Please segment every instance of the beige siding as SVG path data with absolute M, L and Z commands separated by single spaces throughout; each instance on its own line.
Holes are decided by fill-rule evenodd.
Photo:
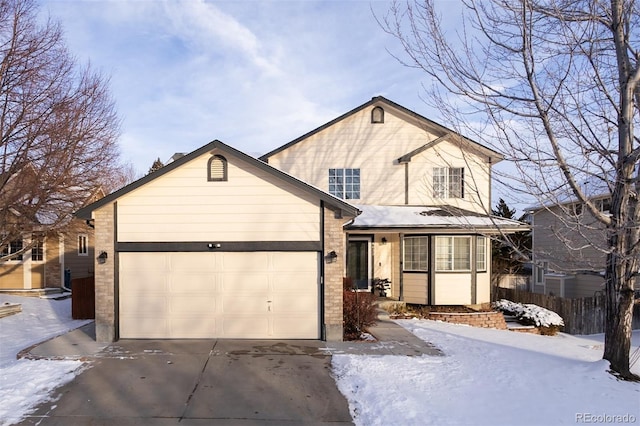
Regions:
M 435 299 L 434 304 L 441 305 L 464 305 L 471 304 L 471 273 L 435 273 Z
M 403 273 L 403 281 L 404 301 L 408 303 L 421 304 L 428 304 L 428 288 L 427 283 L 428 278 L 427 273 Z
M 328 168 L 361 168 L 361 198 L 355 203 L 378 205 L 405 205 L 405 164 L 398 164 L 397 159 L 438 138 L 413 119 L 385 106 L 385 122 L 381 124 L 372 124 L 369 118 L 374 105 L 352 115 L 269 158 L 269 164 L 328 192 Z M 425 186 L 425 176 L 431 176 L 431 168 L 436 164 L 444 166 L 451 164 L 461 165 L 474 173 L 479 169 L 488 170 L 488 164 L 477 161 L 475 156 L 462 156 L 460 149 L 448 143 L 440 143 L 413 158 L 409 164 L 410 178 L 410 203 L 427 204 L 447 204 L 451 200 L 436 200 L 423 196 L 429 192 Z M 475 177 L 488 206 L 487 170 Z M 470 189 L 472 180 L 465 169 L 465 181 L 469 181 Z M 474 210 L 469 204 L 465 203 L 464 207 Z
M 414 157 L 409 164 L 409 205 L 438 205 L 445 204 L 464 209 L 483 213 L 491 209 L 489 202 L 489 169 L 487 163 L 479 156 L 461 149 L 458 145 L 444 140 L 432 148 Z M 435 167 L 464 168 L 464 198 L 455 198 L 439 199 L 433 197 L 433 171 Z
M 318 241 L 320 237 L 319 218 L 319 203 L 292 186 L 288 186 L 281 181 L 275 182 L 274 177 L 253 166 L 228 158 L 228 181 L 218 182 L 207 182 L 207 162 L 211 155 L 207 154 L 198 158 L 130 193 L 118 200 L 118 240 L 130 242 L 215 241 Z
M 491 294 L 490 296 L 491 288 L 491 278 L 489 273 L 476 273 L 476 303 L 478 304 L 487 303 L 491 301 Z

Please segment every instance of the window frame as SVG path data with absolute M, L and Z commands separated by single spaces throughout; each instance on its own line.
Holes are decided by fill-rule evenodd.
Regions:
M 328 192 L 335 197 L 345 200 L 361 200 L 361 168 L 328 168 Z
M 486 250 L 487 245 L 485 236 L 476 236 L 476 272 L 487 272 L 487 248 Z M 479 249 L 482 247 L 482 250 Z
M 209 159 L 207 163 L 207 181 L 212 182 L 217 182 L 228 181 L 228 163 L 225 157 L 221 155 L 217 154 L 216 155 L 212 155 Z M 216 161 L 220 161 L 222 168 L 222 176 L 214 176 L 214 173 L 212 173 L 212 167 Z
M 33 245 L 31 249 L 31 258 L 32 262 L 45 262 L 45 255 L 44 238 L 35 238 L 34 236 L 33 241 L 34 239 Z
M 472 249 L 471 236 L 436 236 L 435 241 L 435 272 L 465 272 L 467 273 L 472 271 Z M 460 253 L 460 248 L 456 241 L 467 241 L 466 249 L 466 253 Z M 458 263 L 462 261 L 466 266 L 461 268 Z M 447 266 L 443 267 L 443 261 L 446 262 Z M 443 245 L 443 241 L 447 241 L 446 245 Z M 446 259 L 443 259 L 443 254 L 446 255 Z
M 83 233 L 79 233 L 78 235 L 77 242 L 77 255 L 80 256 L 84 257 L 89 255 L 89 241 L 88 234 Z M 84 245 L 83 243 L 84 240 Z
M 455 198 L 464 199 L 464 167 L 434 167 L 432 171 L 432 183 L 433 197 L 439 199 L 444 199 Z
M 403 236 L 403 272 L 411 272 L 428 273 L 429 271 L 430 256 L 429 243 L 429 236 L 418 235 Z M 416 257 L 413 250 L 417 247 L 419 249 Z M 411 246 L 406 245 L 408 240 L 413 241 Z M 411 248 L 411 259 L 406 258 L 410 252 L 409 247 Z M 423 254 L 421 250 L 424 250 L 424 259 L 420 256 Z M 413 242 L 417 242 L 421 243 L 416 246 Z M 417 263 L 417 267 L 413 266 Z
M 19 240 L 14 240 L 10 241 L 6 244 L 2 245 L 0 248 L 0 256 L 4 257 L 11 254 L 21 250 L 24 246 L 23 238 Z M 22 253 L 20 254 L 5 260 L 4 262 L 22 262 L 24 258 Z

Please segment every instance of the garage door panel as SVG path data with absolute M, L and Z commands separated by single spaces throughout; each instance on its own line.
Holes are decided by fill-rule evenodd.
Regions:
M 216 313 L 216 297 L 205 297 L 201 295 L 185 294 L 179 295 L 172 295 L 166 299 L 169 306 L 171 317 L 202 318 L 208 317 Z
M 218 268 L 216 265 L 216 257 L 213 252 L 210 256 L 202 257 L 204 256 L 194 255 L 194 253 L 172 253 L 168 254 L 170 270 L 174 272 L 189 273 L 196 271 L 204 274 L 208 272 L 212 274 L 215 273 Z
M 222 304 L 224 313 L 233 314 L 233 313 L 242 314 L 266 314 L 268 311 L 268 300 L 266 297 L 261 297 L 237 295 L 232 297 L 224 297 Z
M 119 314 L 120 334 L 122 338 L 307 338 L 314 339 L 319 337 L 319 254 L 315 252 L 221 252 L 163 253 L 119 253 L 120 265 L 119 285 L 120 297 Z
M 304 315 L 296 316 L 289 316 L 286 318 L 273 318 L 273 338 L 287 338 L 296 339 L 300 338 L 303 339 L 310 335 L 317 334 L 317 324 L 312 324 L 305 320 L 306 316 Z
M 292 292 L 296 293 L 312 291 L 317 288 L 317 272 L 304 272 L 300 273 L 290 272 L 284 272 L 276 274 L 273 278 L 272 284 L 274 291 L 287 292 Z
M 166 305 L 166 296 L 162 294 L 150 294 L 134 293 L 129 295 L 125 298 L 121 298 L 120 305 L 121 316 L 124 315 L 136 317 L 149 316 L 157 316 L 162 318 L 166 316 L 169 312 Z
M 276 303 L 272 303 L 272 310 L 275 315 L 289 315 L 302 314 L 304 315 L 311 310 L 315 310 L 317 303 L 317 298 L 312 296 L 298 296 L 290 294 L 285 295 L 278 295 Z
M 204 293 L 216 292 L 216 277 L 212 275 L 202 274 L 196 274 L 191 271 L 187 274 L 180 275 L 176 274 L 171 274 L 168 280 L 168 288 L 171 293 L 195 293 L 199 292 Z
M 119 268 L 121 272 L 138 271 L 163 271 L 167 269 L 167 257 L 162 253 L 127 253 L 127 256 L 119 256 Z
M 165 338 L 169 337 L 166 317 L 152 317 L 150 316 L 146 317 L 142 316 L 126 317 L 121 316 L 120 329 L 120 336 L 124 338 Z
M 225 271 L 224 273 L 220 275 L 222 291 L 226 293 L 236 293 L 247 292 L 251 293 L 258 292 L 267 294 L 269 290 L 270 281 L 269 272 L 256 273 L 254 272 L 244 272 L 240 273 L 236 272 L 230 273 Z

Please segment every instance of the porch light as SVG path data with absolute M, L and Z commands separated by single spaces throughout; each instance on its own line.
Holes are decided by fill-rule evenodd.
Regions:
M 336 252 L 334 251 L 330 251 L 326 256 L 327 263 L 332 263 L 336 262 L 338 256 Z
M 381 244 L 384 245 L 388 242 L 387 241 L 386 237 L 382 237 L 381 240 Z
M 97 261 L 99 264 L 103 264 L 105 263 L 108 256 L 106 251 L 102 251 L 97 257 Z

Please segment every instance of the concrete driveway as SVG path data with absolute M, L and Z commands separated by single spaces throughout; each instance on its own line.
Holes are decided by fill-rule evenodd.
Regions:
M 57 400 L 43 405 L 20 424 L 27 425 L 177 425 L 326 424 L 352 424 L 346 399 L 339 392 L 330 374 L 330 355 L 319 349 L 327 343 L 318 341 L 189 340 L 122 340 L 109 346 L 94 357 L 89 368 L 70 383 L 56 390 Z

